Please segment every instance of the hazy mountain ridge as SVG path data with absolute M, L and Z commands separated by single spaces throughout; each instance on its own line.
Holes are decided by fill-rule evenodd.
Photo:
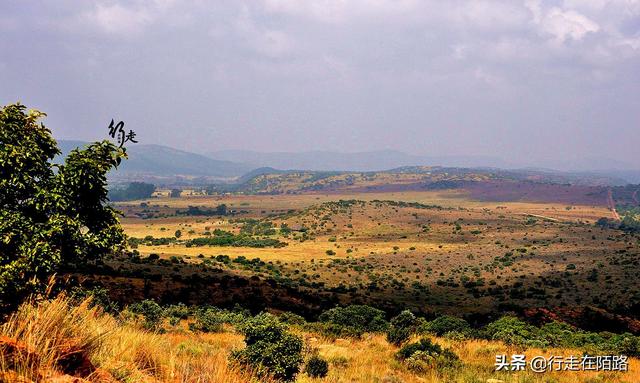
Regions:
M 268 153 L 243 150 L 224 150 L 208 154 L 211 158 L 250 164 L 257 168 L 264 167 L 313 171 L 369 172 L 393 170 L 406 167 L 435 166 L 450 168 L 462 168 L 507 171 L 512 173 L 543 174 L 556 174 L 563 178 L 577 179 L 596 178 L 615 184 L 636 183 L 640 182 L 640 170 L 634 170 L 630 164 L 606 158 L 591 157 L 580 159 L 573 159 L 561 164 L 548 161 L 544 161 L 534 166 L 506 161 L 498 157 L 482 156 L 418 156 L 392 150 L 346 153 L 328 151 L 296 152 L 280 152 Z
M 278 175 L 293 173 L 314 173 L 316 178 L 329 174 L 364 173 L 419 173 L 433 171 L 447 171 L 457 173 L 476 173 L 493 174 L 499 177 L 543 182 L 585 184 L 594 185 L 621 185 L 640 181 L 640 171 L 626 170 L 566 172 L 543 168 L 514 168 L 498 158 L 488 157 L 461 156 L 435 157 L 415 156 L 396 151 L 384 151 L 349 153 L 342 153 L 327 151 L 318 151 L 303 153 L 265 153 L 232 150 L 213 153 L 211 158 L 207 156 L 160 145 L 146 144 L 133 144 L 128 147 L 129 160 L 123 162 L 117 171 L 110 173 L 110 179 L 120 182 L 142 180 L 159 184 L 199 184 L 228 183 L 245 184 L 255 177 L 267 174 Z M 72 149 L 86 145 L 86 142 L 75 140 L 58 140 L 62 153 L 65 157 Z M 438 165 L 443 163 L 453 163 L 458 165 Z
M 471 167 L 513 167 L 513 165 L 497 157 L 475 156 L 418 156 L 391 150 L 345 153 L 329 151 L 291 152 L 278 152 L 268 153 L 245 150 L 224 150 L 206 154 L 211 158 L 223 160 L 248 163 L 260 167 L 271 167 L 279 169 L 301 169 L 315 171 L 380 171 L 407 166 L 427 165 L 432 166 Z
M 123 178 L 128 179 L 138 176 L 143 178 L 150 177 L 173 177 L 177 176 L 194 177 L 202 177 L 214 179 L 234 179 L 252 170 L 252 166 L 231 161 L 215 160 L 202 155 L 159 145 L 133 144 L 127 147 L 128 159 L 122 163 L 118 169 L 110 174 L 110 178 L 117 179 Z M 71 140 L 59 140 L 58 144 L 62 152 L 62 156 L 66 156 L 73 149 L 84 146 L 86 142 Z

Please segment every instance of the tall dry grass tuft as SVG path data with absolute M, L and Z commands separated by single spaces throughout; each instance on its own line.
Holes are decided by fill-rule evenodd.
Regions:
M 98 310 L 90 307 L 90 301 L 86 300 L 77 305 L 72 305 L 69 298 L 62 295 L 54 300 L 41 302 L 37 304 L 30 303 L 24 304 L 1 326 L 0 331 L 6 342 L 15 342 L 13 352 L 3 352 L 0 356 L 2 371 L 10 369 L 26 379 L 39 380 L 55 371 L 70 369 L 91 368 L 82 362 L 100 350 L 106 333 L 113 327 L 113 319 L 100 314 Z M 7 351 L 5 346 L 2 351 Z
M 228 351 L 242 344 L 241 336 L 233 334 L 217 334 L 215 341 L 186 333 L 158 334 L 146 331 L 132 323 L 115 319 L 92 306 L 89 299 L 78 303 L 63 294 L 51 300 L 24 304 L 0 328 L 0 382 L 41 382 L 66 374 L 81 377 L 91 382 L 119 381 L 138 382 L 217 382 L 238 383 L 256 381 L 251 374 L 231 368 L 227 361 Z

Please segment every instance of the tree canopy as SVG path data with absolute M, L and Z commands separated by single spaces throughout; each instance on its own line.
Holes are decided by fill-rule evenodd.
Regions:
M 123 249 L 125 237 L 118 220 L 118 212 L 107 204 L 107 172 L 120 164 L 122 158 L 126 158 L 126 150 L 108 141 L 96 142 L 82 149 L 75 149 L 67 157 L 63 165 L 55 165 L 52 161 L 60 152 L 50 130 L 39 121 L 46 114 L 33 110 L 27 111 L 25 106 L 18 103 L 0 108 L 0 310 L 5 310 L 20 302 L 26 295 L 41 290 L 51 275 L 65 266 L 99 258 L 109 253 Z

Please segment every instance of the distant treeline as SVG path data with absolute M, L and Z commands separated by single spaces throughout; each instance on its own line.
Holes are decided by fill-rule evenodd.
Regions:
M 176 215 L 197 216 L 224 216 L 230 214 L 226 204 L 220 204 L 214 209 L 210 209 L 202 208 L 195 206 L 188 206 L 187 210 L 176 210 Z
M 623 216 L 622 220 L 618 221 L 613 219 L 607 218 L 600 218 L 596 223 L 597 226 L 604 228 L 617 229 L 622 230 L 626 232 L 633 233 L 640 233 L 640 220 L 637 215 L 632 214 L 628 214 Z
M 143 199 L 150 198 L 155 190 L 155 185 L 147 183 L 141 182 L 131 182 L 127 187 L 123 188 L 117 188 L 109 190 L 108 196 L 110 201 L 126 201 Z

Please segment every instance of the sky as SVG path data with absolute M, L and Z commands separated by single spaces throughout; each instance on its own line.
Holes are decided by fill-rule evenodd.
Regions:
M 269 152 L 323 150 L 349 152 L 396 149 L 411 154 L 435 156 L 495 156 L 524 165 L 561 164 L 587 157 L 610 158 L 640 170 L 640 0 L 512 0 L 508 1 L 464 0 L 381 0 L 81 1 L 0 1 L 0 105 L 17 101 L 48 113 L 45 123 L 59 139 L 97 140 L 107 138 L 109 120 L 124 120 L 126 129 L 134 130 L 140 143 L 154 143 L 204 153 L 233 148 Z

